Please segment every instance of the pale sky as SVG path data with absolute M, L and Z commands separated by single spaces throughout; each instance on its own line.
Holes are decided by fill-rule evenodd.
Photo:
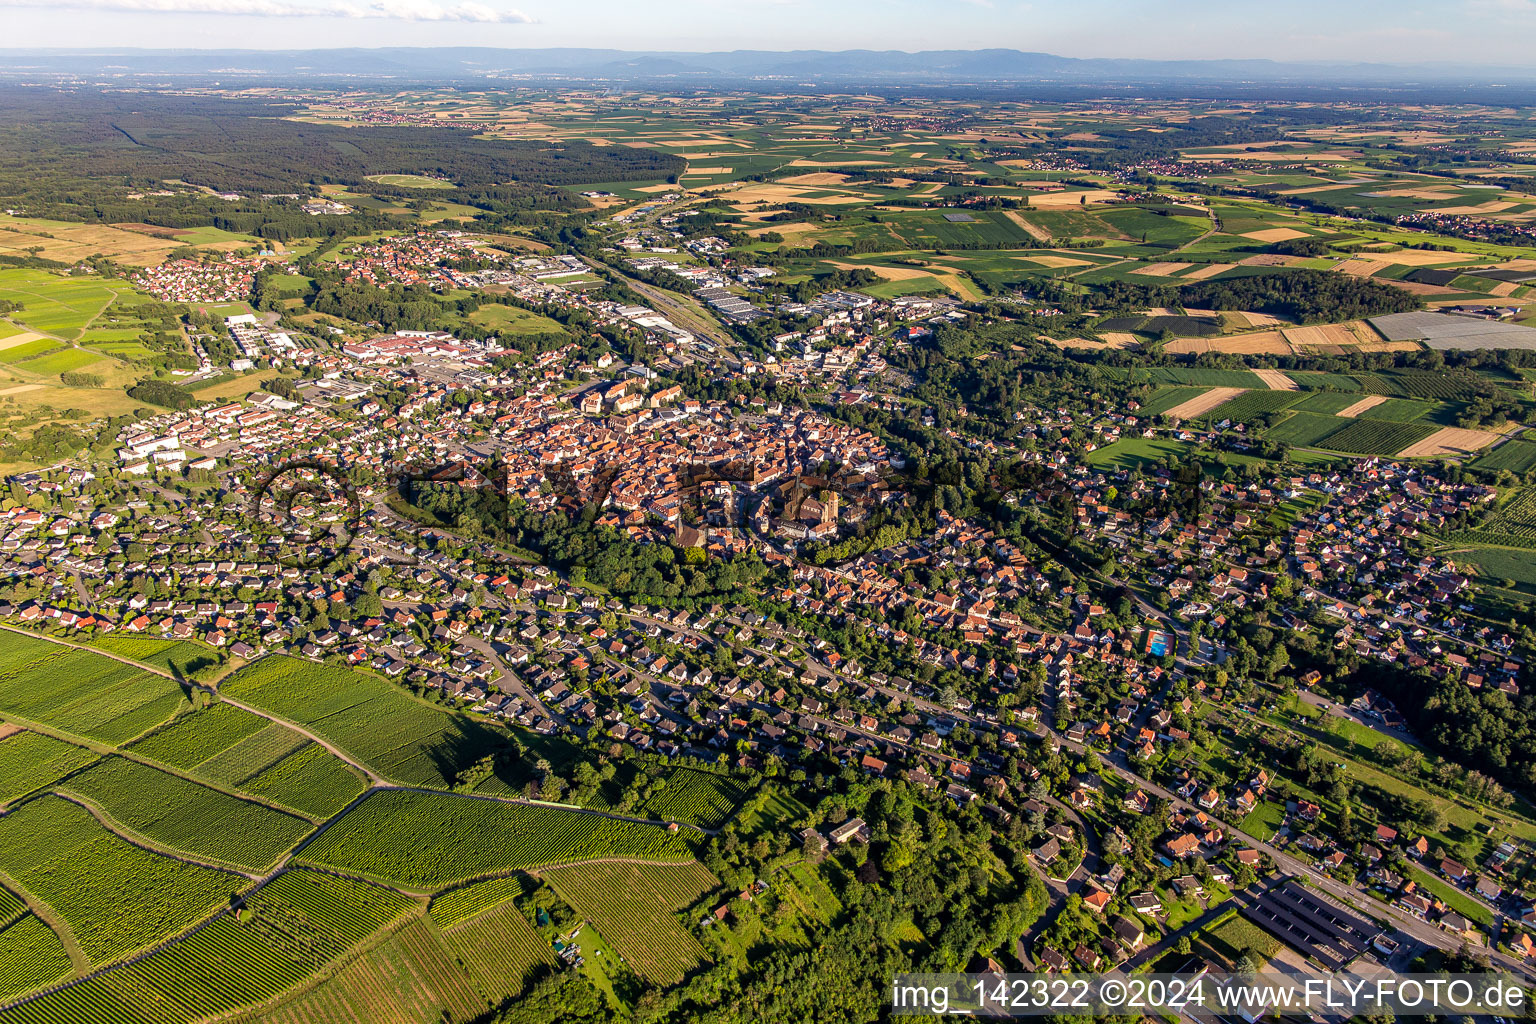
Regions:
M 638 50 L 865 49 L 893 50 L 1007 48 L 1082 57 L 1210 58 L 1229 57 L 1403 63 L 1419 61 L 1528 65 L 1536 48 L 1536 0 L 1070 0 L 524 0 L 0 0 L 0 47 L 311 48 L 395 46 L 597 47 Z

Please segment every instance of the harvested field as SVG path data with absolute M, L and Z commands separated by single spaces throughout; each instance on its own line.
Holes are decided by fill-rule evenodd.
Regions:
M 1204 280 L 1218 275 L 1224 272 L 1235 268 L 1236 264 L 1226 263 L 1216 263 L 1198 267 L 1194 270 L 1182 276 L 1182 280 L 1189 281 L 1195 281 Z
M 1336 264 L 1332 269 L 1337 272 L 1359 277 L 1370 277 L 1386 268 L 1388 264 L 1380 260 L 1372 258 L 1355 257 Z
M 1198 417 L 1242 393 L 1247 389 L 1227 387 L 1216 387 L 1167 411 L 1166 416 L 1183 420 Z
M 1468 453 L 1478 451 L 1499 439 L 1500 434 L 1484 431 L 1450 427 L 1444 428 L 1397 453 L 1399 457 L 1427 457 Z
M 1383 279 L 1381 283 L 1387 284 L 1418 295 L 1446 295 L 1461 294 L 1457 289 L 1420 282 L 1400 280 Z
M 1491 201 L 1480 204 L 1468 206 L 1467 205 L 1436 208 L 1425 211 L 1432 214 L 1478 216 L 1501 212 L 1520 204 L 1511 202 Z
M 839 261 L 828 261 L 831 266 L 844 270 L 865 269 L 870 270 L 884 280 L 897 281 L 917 279 L 936 275 L 925 269 L 905 267 L 896 267 L 851 263 Z
M 1282 332 L 1288 341 L 1298 349 L 1352 346 L 1361 344 L 1361 339 L 1346 323 L 1285 328 Z
M 1304 262 L 1303 257 L 1275 254 L 1258 254 L 1244 258 L 1238 262 L 1240 266 L 1292 266 Z
M 1160 262 L 1132 268 L 1129 272 L 1141 275 L 1159 277 L 1167 277 L 1187 268 L 1188 264 L 1180 263 Z
M 1347 418 L 1356 418 L 1368 410 L 1387 401 L 1386 396 L 1371 396 L 1360 400 L 1339 411 L 1336 415 Z
M 1066 191 L 1029 194 L 1028 198 L 1029 206 L 1035 208 L 1074 206 L 1082 204 L 1085 196 L 1088 204 L 1106 202 L 1119 198 L 1120 193 L 1115 191 L 1101 189 L 1097 190 Z
M 1245 321 L 1248 327 L 1257 328 L 1278 327 L 1287 322 L 1273 315 L 1252 311 L 1228 312 L 1231 317 Z
M 1100 336 L 1111 348 L 1130 349 L 1138 348 L 1140 344 L 1133 334 L 1122 332 L 1111 332 L 1103 332 Z
M 777 179 L 782 183 L 808 185 L 829 185 L 842 184 L 848 180 L 848 175 L 832 172 L 816 172 Z
M 1264 331 L 1250 334 L 1211 338 L 1191 337 L 1177 338 L 1165 346 L 1165 351 L 1178 354 L 1201 354 L 1211 352 L 1260 355 L 1292 355 L 1293 350 L 1279 331 Z
M 1035 240 L 1042 242 L 1049 242 L 1052 236 L 1040 226 L 1031 222 L 1014 210 L 1004 211 L 1004 216 L 1023 230 Z
M 1243 233 L 1242 237 L 1264 242 L 1277 242 L 1309 237 L 1306 232 L 1288 228 L 1274 228 L 1257 231 Z
M 1274 369 L 1254 369 L 1253 371 L 1265 384 L 1270 390 L 1297 391 L 1300 387 L 1282 371 Z
M 1044 267 L 1052 269 L 1071 267 L 1093 266 L 1092 261 L 1085 260 L 1056 255 L 1036 255 L 1032 254 L 1027 259 Z
M 37 341 L 45 339 L 43 335 L 28 331 L 22 331 L 21 333 L 0 339 L 0 351 Z

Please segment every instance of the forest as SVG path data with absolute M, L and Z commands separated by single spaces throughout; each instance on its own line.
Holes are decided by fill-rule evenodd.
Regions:
M 405 173 L 445 178 L 459 187 L 433 196 L 503 214 L 530 209 L 581 210 L 586 203 L 558 186 L 586 182 L 667 178 L 683 170 L 684 160 L 652 149 L 594 146 L 583 141 L 556 144 L 483 138 L 450 128 L 341 127 L 288 120 L 296 108 L 284 103 L 136 93 L 123 94 L 0 87 L 0 205 L 55 219 L 112 223 L 134 222 L 176 228 L 210 225 L 272 237 L 325 235 L 378 229 L 386 219 L 375 216 L 309 217 L 285 196 L 314 195 L 318 184 L 352 185 L 397 195 L 400 190 L 367 182 L 369 175 Z M 152 188 L 173 194 L 127 200 L 128 188 Z M 165 190 L 166 182 L 195 186 L 199 191 Z M 241 194 L 240 200 L 225 200 L 201 191 Z M 285 227 L 261 229 L 277 221 Z

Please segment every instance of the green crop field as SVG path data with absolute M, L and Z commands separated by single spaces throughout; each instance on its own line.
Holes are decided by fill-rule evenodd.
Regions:
M 1212 423 L 1218 423 L 1223 421 L 1246 422 L 1263 414 L 1282 411 L 1300 400 L 1301 392 L 1273 390 L 1252 390 L 1237 396 L 1206 413 L 1202 419 Z
M 499 1001 L 496 996 L 516 996 L 532 973 L 542 967 L 554 967 L 557 962 L 549 944 L 538 935 L 512 903 L 505 902 L 444 931 L 444 943 L 463 965 L 476 985 L 493 1003 Z
M 313 828 L 310 822 L 221 792 L 115 755 L 71 777 L 63 788 L 101 808 L 113 820 L 147 839 L 187 854 L 254 871 L 272 865 Z
M 319 818 L 328 817 L 340 811 L 366 788 L 365 780 L 344 762 L 317 743 L 311 742 L 260 772 L 236 783 L 244 792 L 273 801 Z
M 1154 464 L 1159 464 L 1169 457 L 1181 458 L 1189 452 L 1190 446 L 1183 442 L 1165 439 L 1125 438 L 1091 452 L 1086 457 L 1087 463 L 1096 468 L 1137 469 Z
M 22 304 L 22 310 L 10 314 L 11 319 L 41 333 L 57 335 L 68 340 L 77 340 L 85 327 L 120 295 L 132 295 L 131 287 L 122 282 L 110 282 L 94 277 L 64 277 L 47 271 L 26 269 L 0 269 L 0 300 L 12 300 Z
M 19 1019 L 56 1022 L 72 1020 L 112 1022 L 137 1019 L 123 1009 L 134 1005 L 158 1024 L 190 1024 L 263 1003 L 305 982 L 312 974 L 419 905 L 376 885 L 291 870 L 247 898 L 241 914 L 223 914 L 194 934 L 134 963 L 41 998 L 21 1009 Z
M 641 976 L 656 984 L 674 984 L 707 959 L 704 949 L 680 921 L 677 914 L 719 886 L 719 882 L 701 863 L 692 863 L 662 866 L 627 863 L 580 864 L 543 870 L 541 874 L 579 914 L 588 919 Z
M 183 714 L 166 726 L 135 742 L 128 748 L 134 753 L 180 769 L 191 769 L 222 751 L 266 727 L 269 723 L 260 717 L 228 704 L 218 703 L 204 710 Z
M 1305 396 L 1291 407 L 1294 411 L 1328 415 L 1335 415 L 1360 401 L 1359 395 L 1328 392 L 1316 392 Z
M 112 961 L 180 931 L 224 904 L 245 882 L 240 876 L 186 864 L 143 850 L 108 831 L 85 809 L 53 795 L 26 802 L 0 820 L 0 870 L 49 906 L 70 928 L 87 958 L 94 964 Z
M 272 655 L 257 661 L 223 682 L 220 692 L 309 728 L 380 773 L 406 784 L 439 787 L 449 786 L 458 770 L 481 759 L 502 745 L 507 734 L 499 728 L 421 701 L 377 676 Z
M 1136 411 L 1136 415 L 1144 418 L 1162 414 L 1210 390 L 1206 387 L 1173 385 L 1158 388 Z
M 1423 418 L 1435 410 L 1435 406 L 1429 403 L 1408 399 L 1392 398 L 1368 409 L 1365 415 L 1374 420 L 1401 422 L 1415 421 Z
M 643 816 L 699 824 L 709 829 L 723 825 L 747 796 L 747 790 L 731 778 L 711 772 L 684 768 L 678 768 L 666 773 L 660 781 L 657 789 L 638 807 Z
M 218 655 L 209 647 L 193 641 L 165 639 L 145 636 L 111 635 L 92 640 L 92 646 L 174 673 L 188 674 L 201 664 L 210 664 L 217 661 Z
M 57 935 L 43 922 L 34 915 L 24 914 L 0 929 L 0 1000 L 9 999 L 60 980 L 71 972 L 72 965 L 68 955 Z
M 302 860 L 323 867 L 330 867 L 420 891 L 440 890 L 479 876 L 569 861 L 611 856 L 683 861 L 693 857 L 684 840 L 661 827 L 617 820 L 594 814 L 450 795 L 382 790 L 371 795 L 301 853 Z
M 1493 471 L 1508 470 L 1517 474 L 1524 474 L 1536 469 L 1536 443 L 1517 440 L 1509 440 L 1495 446 L 1469 464 L 1474 468 Z
M 1318 444 L 1329 435 L 1351 422 L 1334 416 L 1307 412 L 1295 412 L 1284 420 L 1266 429 L 1263 436 L 1272 440 L 1291 445 L 1305 446 Z
M 1354 454 L 1371 455 L 1392 455 L 1434 433 L 1437 427 L 1418 423 L 1394 423 L 1361 418 L 1349 422 L 1341 429 L 1329 435 L 1319 443 L 1330 449 Z
M 7 631 L 0 631 L 0 713 L 38 722 L 70 734 L 113 744 L 124 742 L 164 722 L 188 703 L 176 682 L 89 652 L 67 648 Z M 29 652 L 18 665 L 10 655 Z
M 49 784 L 97 759 L 97 755 L 91 751 L 29 730 L 0 740 L 0 804 L 8 803 L 42 786 Z
M 507 901 L 517 898 L 526 890 L 519 876 L 511 875 L 468 885 L 442 893 L 433 898 L 428 913 L 440 927 L 446 929 L 463 922 Z

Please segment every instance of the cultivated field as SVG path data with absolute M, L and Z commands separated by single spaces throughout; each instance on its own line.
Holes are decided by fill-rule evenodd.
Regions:
M 1244 389 L 1228 387 L 1215 387 L 1168 410 L 1165 414 L 1171 418 L 1184 420 L 1196 418 L 1219 406 L 1242 393 Z
M 626 863 L 593 863 L 546 869 L 540 873 L 574 909 L 591 921 L 636 972 L 655 984 L 673 984 L 708 958 L 704 949 L 678 919 L 678 911 L 691 906 L 720 883 L 703 865 L 693 862 L 672 866 Z

